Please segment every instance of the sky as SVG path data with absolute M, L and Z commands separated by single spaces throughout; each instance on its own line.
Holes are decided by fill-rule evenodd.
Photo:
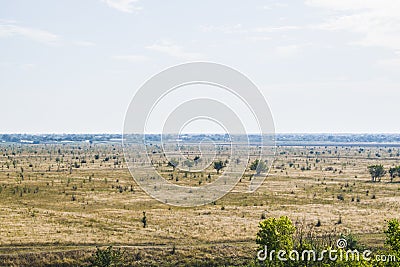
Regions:
M 243 73 L 256 84 L 267 100 L 274 118 L 276 132 L 285 133 L 399 133 L 400 59 L 400 0 L 339 0 L 243 1 L 236 0 L 204 1 L 104 0 L 68 0 L 63 1 L 41 0 L 34 1 L 0 0 L 0 101 L 1 120 L 0 133 L 121 133 L 127 107 L 135 93 L 146 80 L 168 67 L 191 61 L 211 61 L 229 66 Z

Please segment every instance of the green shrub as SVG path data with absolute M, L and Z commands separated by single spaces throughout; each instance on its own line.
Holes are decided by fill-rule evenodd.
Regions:
M 293 236 L 296 229 L 291 220 L 287 216 L 283 216 L 278 219 L 274 218 L 269 218 L 259 223 L 259 232 L 257 233 L 256 242 L 259 246 L 260 251 L 267 248 L 268 252 L 274 250 L 276 251 L 283 250 L 287 252 L 291 251 L 293 248 Z M 264 263 L 273 266 L 286 266 L 285 262 L 279 261 L 275 256 L 271 261 L 267 261 Z
M 388 222 L 388 227 L 386 231 L 384 232 L 386 235 L 386 245 L 388 245 L 392 251 L 396 253 L 398 255 L 400 255 L 400 224 L 398 220 L 397 219 L 393 219 L 389 221 Z
M 112 267 L 123 266 L 125 263 L 125 252 L 120 249 L 121 248 L 115 249 L 113 249 L 111 245 L 105 249 L 100 249 L 102 248 L 97 247 L 96 251 L 93 254 L 91 259 L 90 260 L 90 266 L 93 267 Z
M 311 227 L 309 231 L 300 225 L 298 230 L 293 224 L 291 220 L 284 216 L 279 218 L 269 218 L 259 223 L 259 231 L 257 234 L 256 241 L 259 246 L 259 250 L 257 255 L 262 257 L 266 255 L 265 259 L 254 263 L 258 266 L 284 267 L 314 267 L 373 267 L 373 261 L 369 261 L 361 256 L 359 258 L 355 255 L 349 254 L 349 258 L 344 257 L 342 258 L 338 255 L 345 255 L 349 251 L 359 250 L 361 255 L 363 252 L 363 247 L 358 244 L 357 239 L 351 234 L 339 236 L 335 238 L 345 238 L 348 244 L 346 248 L 342 249 L 337 249 L 336 244 L 332 244 L 329 236 L 316 237 Z M 336 250 L 333 255 L 337 255 L 336 260 L 332 260 L 328 257 L 326 252 Z M 281 251 L 286 252 L 283 257 L 286 261 L 279 260 L 276 252 Z M 299 256 L 297 260 L 288 256 L 294 251 L 298 252 Z M 321 260 L 317 260 L 321 256 L 322 250 L 326 254 Z M 263 254 L 259 255 L 261 249 Z

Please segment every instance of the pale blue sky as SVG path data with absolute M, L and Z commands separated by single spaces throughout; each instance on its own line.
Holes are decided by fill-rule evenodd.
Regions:
M 0 0 L 0 82 L 2 122 L 0 132 L 65 133 L 121 132 L 126 109 L 135 92 L 145 80 L 169 66 L 195 60 L 206 60 L 228 65 L 244 73 L 258 86 L 268 100 L 273 113 L 277 132 L 400 132 L 398 120 L 400 93 L 400 3 L 396 0 L 362 0 L 250 1 L 190 1 L 72 0 L 64 1 L 38 0 L 34 1 Z

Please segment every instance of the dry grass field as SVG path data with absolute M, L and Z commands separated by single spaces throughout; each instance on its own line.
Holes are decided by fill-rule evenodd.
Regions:
M 125 164 L 121 145 L 114 144 L 99 144 L 79 143 L 59 145 L 31 145 L 1 144 L 0 152 L 0 265 L 24 265 L 39 266 L 54 265 L 65 266 L 84 265 L 96 247 L 112 245 L 126 249 L 133 265 L 163 265 L 217 263 L 234 265 L 243 264 L 254 257 L 256 248 L 255 237 L 261 218 L 286 215 L 298 224 L 308 225 L 318 234 L 337 234 L 350 232 L 359 237 L 361 242 L 370 248 L 381 248 L 384 244 L 383 232 L 386 219 L 400 218 L 400 186 L 398 177 L 391 184 L 388 175 L 379 183 L 373 183 L 366 167 L 373 164 L 382 164 L 387 168 L 400 165 L 399 148 L 381 147 L 335 147 L 331 146 L 303 147 L 294 146 L 278 147 L 276 159 L 263 185 L 254 193 L 243 193 L 252 173 L 249 169 L 233 191 L 214 203 L 194 208 L 184 208 L 168 206 L 153 199 L 141 190 L 132 178 Z M 167 176 L 172 173 L 179 178 L 177 183 L 199 185 L 209 182 L 206 177 L 216 175 L 216 171 L 212 169 L 195 177 L 174 171 L 164 162 L 159 165 L 161 172 Z M 143 212 L 146 212 L 147 228 L 142 223 Z M 316 227 L 318 219 L 322 225 Z

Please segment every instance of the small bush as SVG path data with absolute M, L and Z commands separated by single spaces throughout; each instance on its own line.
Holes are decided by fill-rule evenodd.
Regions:
M 142 220 L 143 228 L 146 228 L 147 225 L 147 221 L 146 212 L 143 211 L 143 215 Z
M 338 225 L 342 224 L 342 218 L 340 215 L 339 218 L 336 224 Z

